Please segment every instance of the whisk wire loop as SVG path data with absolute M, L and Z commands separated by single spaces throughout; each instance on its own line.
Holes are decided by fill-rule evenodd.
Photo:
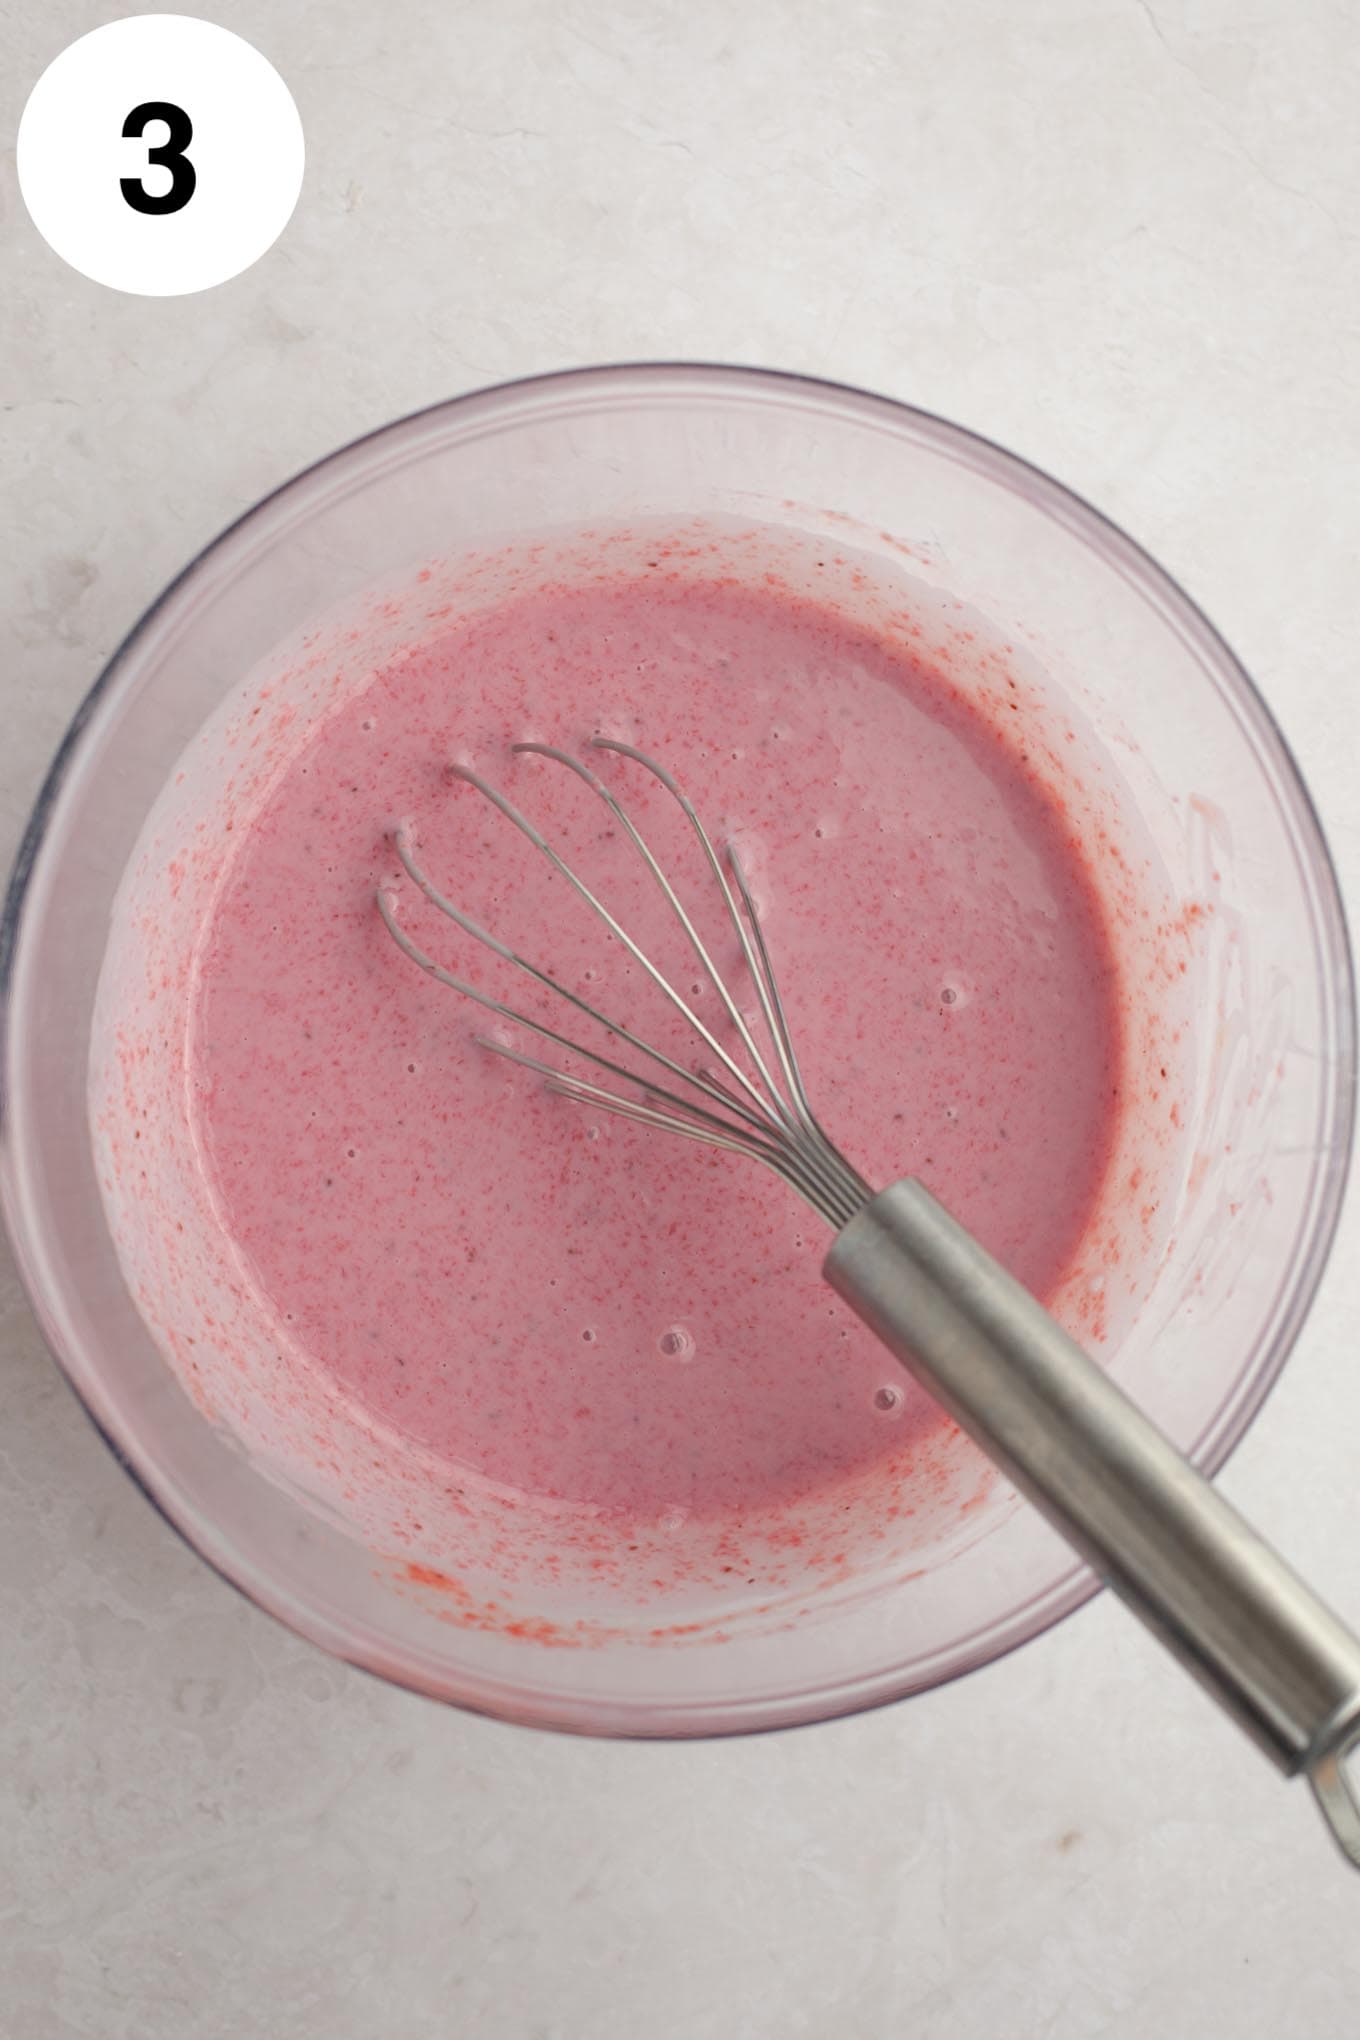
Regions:
M 402 952 L 431 978 L 642 1094 L 635 1098 L 487 1036 L 477 1037 L 481 1045 L 542 1076 L 556 1094 L 718 1149 L 744 1154 L 773 1170 L 838 1230 L 869 1199 L 870 1189 L 829 1140 L 812 1112 L 752 891 L 734 847 L 726 847 L 727 869 L 690 799 L 665 767 L 630 744 L 596 736 L 592 748 L 622 756 L 643 767 L 678 802 L 696 837 L 734 931 L 769 1045 L 764 1047 L 675 887 L 622 801 L 588 765 L 556 746 L 527 740 L 513 747 L 514 754 L 540 756 L 571 770 L 610 811 L 656 882 L 721 1003 L 749 1071 L 562 853 L 506 795 L 466 764 L 452 764 L 448 774 L 485 798 L 547 859 L 646 974 L 719 1067 L 689 1067 L 607 1014 L 476 921 L 433 882 L 416 855 L 414 831 L 407 823 L 393 839 L 402 868 L 425 900 L 476 942 L 514 967 L 643 1059 L 644 1069 L 634 1068 L 516 1008 L 439 964 L 400 923 L 395 893 L 381 889 L 376 900 L 385 926 Z

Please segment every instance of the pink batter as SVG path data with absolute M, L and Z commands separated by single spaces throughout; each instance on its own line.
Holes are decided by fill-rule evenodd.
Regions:
M 651 880 L 586 791 L 557 765 L 507 754 L 521 735 L 580 749 L 594 729 L 635 742 L 671 766 L 718 837 L 733 836 L 752 876 L 812 1097 L 829 1132 L 871 1181 L 915 1171 L 1038 1295 L 1050 1294 L 1080 1243 L 1111 1149 L 1120 1046 L 1113 966 L 1099 906 L 1065 825 L 996 730 L 901 652 L 809 603 L 735 584 L 660 588 L 643 578 L 540 593 L 489 612 L 376 678 L 296 754 L 233 856 L 200 952 L 190 1051 L 192 1108 L 221 1213 L 279 1322 L 365 1406 L 448 1461 L 513 1490 L 631 1514 L 714 1515 L 788 1501 L 867 1467 L 940 1419 L 819 1281 L 825 1225 L 761 1169 L 568 1104 L 472 1043 L 489 1018 L 416 972 L 383 931 L 372 897 L 397 871 L 387 831 L 411 817 L 428 871 L 470 912 L 637 1030 L 680 1045 L 650 986 L 525 841 L 442 765 L 471 761 L 566 845 L 620 917 L 688 987 L 699 978 Z M 601 765 L 692 902 L 713 897 L 671 803 L 633 766 Z M 448 966 L 539 1012 L 531 993 L 403 885 L 402 922 Z

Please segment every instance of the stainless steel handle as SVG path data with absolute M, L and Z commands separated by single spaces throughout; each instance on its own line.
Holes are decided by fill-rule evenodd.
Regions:
M 838 1234 L 824 1265 L 827 1281 L 1288 1776 L 1304 1770 L 1340 1848 L 1360 1868 L 1360 1800 L 1344 1763 L 1360 1746 L 1360 1642 L 1030 1295 L 912 1178 L 876 1195 Z

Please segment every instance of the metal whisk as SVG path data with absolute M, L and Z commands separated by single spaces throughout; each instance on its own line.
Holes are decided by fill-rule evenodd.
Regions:
M 390 892 L 379 892 L 378 905 L 393 939 L 428 975 L 640 1091 L 638 1098 L 575 1077 L 484 1036 L 480 1044 L 543 1075 L 554 1092 L 709 1145 L 750 1155 L 776 1172 L 838 1230 L 872 1194 L 824 1133 L 809 1103 L 751 890 L 734 846 L 726 846 L 727 870 L 691 801 L 666 768 L 631 745 L 597 736 L 592 747 L 638 763 L 674 797 L 694 831 L 718 889 L 758 998 L 766 1041 L 763 1049 L 693 921 L 643 836 L 618 798 L 583 761 L 552 745 L 528 742 L 512 746 L 515 755 L 532 754 L 553 760 L 579 777 L 617 819 L 655 879 L 723 1007 L 747 1060 L 745 1064 L 720 1041 L 669 978 L 526 816 L 476 772 L 454 763 L 449 775 L 476 788 L 550 861 L 651 979 L 709 1052 L 718 1070 L 688 1068 L 603 1013 L 482 927 L 435 886 L 416 858 L 412 831 L 402 827 L 393 838 L 401 864 L 425 897 L 459 927 L 637 1053 L 642 1067 L 632 1069 L 505 1004 L 444 969 L 413 941 L 397 920 Z M 660 1070 L 671 1082 L 660 1082 L 649 1070 Z
M 605 1014 L 475 921 L 436 886 L 419 861 L 409 825 L 393 838 L 403 868 L 425 899 L 462 930 L 633 1052 L 633 1064 L 591 1047 L 481 990 L 436 961 L 400 923 L 391 891 L 379 891 L 378 910 L 399 948 L 427 974 L 613 1080 L 589 1081 L 493 1039 L 482 1044 L 545 1077 L 552 1091 L 636 1121 L 756 1159 L 779 1175 L 836 1229 L 822 1269 L 826 1280 L 1287 1775 L 1306 1774 L 1341 1850 L 1360 1867 L 1360 1790 L 1345 1766 L 1360 1750 L 1360 1642 L 1027 1292 L 911 1177 L 875 1195 L 822 1129 L 809 1102 L 750 885 L 734 848 L 721 857 L 685 792 L 665 767 L 631 745 L 597 736 L 592 747 L 638 764 L 676 800 L 694 831 L 757 996 L 759 1025 L 751 1025 L 680 897 L 619 798 L 585 762 L 550 744 L 514 746 L 570 769 L 605 804 L 650 870 L 719 999 L 731 1034 L 723 1041 L 534 823 L 483 777 L 458 764 L 449 773 L 477 789 L 556 868 L 694 1032 L 706 1059 L 693 1069 Z

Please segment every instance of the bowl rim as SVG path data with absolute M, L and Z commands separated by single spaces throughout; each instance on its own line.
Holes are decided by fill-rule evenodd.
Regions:
M 948 1667 L 850 1676 L 770 1702 L 693 1702 L 611 1710 L 609 1703 L 531 1700 L 503 1682 L 479 1678 L 476 1692 L 454 1692 L 372 1649 L 365 1656 L 324 1610 L 231 1566 L 225 1543 L 144 1466 L 82 1386 L 64 1354 L 16 1177 L 11 1082 L 16 993 L 27 911 L 61 795 L 143 640 L 195 594 L 206 574 L 228 571 L 249 553 L 249 540 L 269 514 L 300 498 L 304 512 L 325 477 L 367 479 L 379 445 L 413 458 L 439 425 L 511 424 L 517 415 L 584 399 L 614 406 L 631 392 L 647 400 L 737 397 L 819 409 L 917 437 L 1015 494 L 1098 550 L 1191 649 L 1240 725 L 1280 803 L 1309 904 L 1332 1041 L 1308 1197 L 1298 1227 L 1292 1266 L 1225 1400 L 1187 1455 L 1209 1478 L 1219 1471 L 1255 1419 L 1288 1360 L 1316 1295 L 1335 1240 L 1353 1147 L 1356 1110 L 1356 991 L 1354 961 L 1336 868 L 1319 814 L 1292 750 L 1255 682 L 1201 607 L 1150 553 L 1082 495 L 999 442 L 919 406 L 839 381 L 782 369 L 705 360 L 635 359 L 510 378 L 423 406 L 360 434 L 300 469 L 263 495 L 204 544 L 148 605 L 114 650 L 76 709 L 43 780 L 16 851 L 0 923 L 0 1205 L 23 1285 L 51 1351 L 84 1411 L 124 1471 L 189 1548 L 246 1599 L 332 1655 L 393 1684 L 509 1722 L 587 1734 L 673 1739 L 772 1731 L 885 1706 L 981 1669 L 1044 1634 L 1098 1593 L 1101 1582 L 1079 1561 L 1026 1601 L 954 1646 Z

